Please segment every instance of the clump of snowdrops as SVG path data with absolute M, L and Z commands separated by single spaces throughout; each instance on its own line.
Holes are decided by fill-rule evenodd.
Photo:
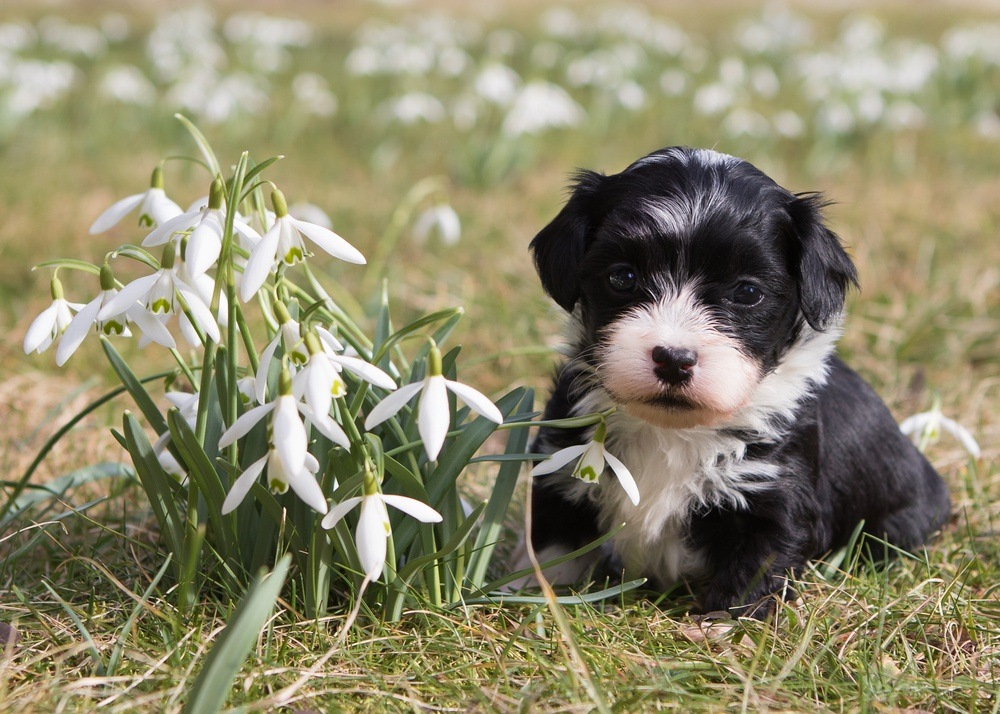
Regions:
M 208 196 L 185 212 L 166 195 L 164 163 L 154 168 L 149 189 L 116 202 L 95 220 L 89 232 L 100 235 L 137 213 L 141 241 L 111 249 L 99 265 L 75 259 L 52 260 L 35 267 L 51 270 L 52 303 L 31 325 L 23 341 L 26 353 L 54 349 L 58 365 L 66 363 L 89 336 L 97 336 L 110 363 L 144 420 L 127 410 L 113 436 L 126 449 L 155 516 L 182 604 L 191 604 L 208 582 L 241 593 L 254 574 L 288 554 L 299 606 L 311 617 L 325 614 L 333 592 L 394 620 L 409 601 L 443 606 L 485 598 L 525 572 L 499 576 L 490 567 L 521 465 L 538 457 L 527 453 L 528 426 L 534 424 L 532 391 L 518 388 L 494 402 L 457 378 L 459 348 L 443 348 L 462 313 L 458 308 L 438 311 L 395 329 L 384 287 L 367 335 L 364 316 L 347 314 L 311 267 L 314 258 L 330 256 L 352 266 L 366 263 L 364 255 L 330 228 L 295 217 L 281 191 L 264 176 L 277 157 L 255 164 L 245 151 L 227 175 L 199 129 L 179 116 L 199 147 Z M 471 504 L 460 492 L 460 476 L 474 461 L 499 461 L 489 501 Z M 170 351 L 175 368 L 149 376 L 127 363 L 113 342 L 138 336 L 137 360 L 155 348 Z M 66 300 L 59 272 L 78 271 L 94 275 L 96 295 L 84 304 Z M 476 455 L 497 428 L 509 431 L 505 454 Z M 138 262 L 144 274 L 124 284 L 116 276 L 122 261 Z M 603 414 L 565 421 L 566 427 L 600 427 Z M 559 456 L 559 465 L 580 459 L 577 453 Z M 162 402 L 150 386 L 166 384 Z M 77 416 L 73 422 L 107 399 L 107 394 Z

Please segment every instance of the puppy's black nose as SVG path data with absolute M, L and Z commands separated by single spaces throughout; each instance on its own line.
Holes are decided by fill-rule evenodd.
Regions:
M 684 384 L 693 376 L 693 368 L 697 363 L 697 353 L 692 349 L 657 346 L 652 349 L 651 357 L 655 365 L 654 372 L 661 381 L 674 385 Z

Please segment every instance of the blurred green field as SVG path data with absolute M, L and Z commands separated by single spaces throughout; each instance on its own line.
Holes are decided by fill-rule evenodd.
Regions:
M 454 2 L 225 3 L 171 11 L 166 3 L 67 2 L 51 6 L 17 0 L 0 6 L 0 316 L 7 329 L 0 343 L 3 480 L 15 481 L 47 435 L 111 381 L 97 344 L 86 344 L 63 371 L 54 367 L 52 353 L 26 358 L 20 347 L 27 326 L 48 301 L 48 274 L 31 273 L 32 264 L 62 256 L 98 261 L 132 232 L 88 236 L 88 225 L 111 201 L 143 190 L 158 159 L 196 151 L 172 113 L 181 111 L 197 123 L 225 162 L 248 148 L 256 159 L 283 154 L 270 173 L 290 200 L 313 202 L 328 213 L 336 230 L 369 256 L 375 255 L 395 210 L 419 181 L 438 176 L 463 226 L 457 244 L 412 235 L 417 209 L 383 268 L 399 319 L 458 304 L 467 314 L 456 336 L 466 352 L 462 379 L 495 396 L 518 384 L 546 389 L 562 320 L 541 292 L 526 249 L 531 238 L 559 209 L 573 168 L 617 172 L 639 156 L 667 145 L 705 146 L 746 158 L 793 191 L 821 191 L 833 202 L 827 217 L 858 263 L 863 291 L 852 296 L 841 352 L 877 388 L 900 418 L 927 409 L 939 393 L 945 413 L 970 428 L 984 450 L 978 464 L 946 437 L 929 454 L 951 485 L 956 517 L 925 560 L 838 581 L 816 581 L 798 610 L 773 627 L 751 624 L 724 646 L 687 639 L 680 610 L 644 602 L 578 613 L 580 646 L 601 689 L 623 711 L 681 707 L 699 710 L 997 711 L 1000 699 L 1000 632 L 997 627 L 1000 406 L 1000 13 L 986 3 L 777 4 L 660 2 L 622 6 L 612 2 L 467 4 Z M 186 614 L 155 616 L 128 644 L 130 667 L 116 682 L 97 682 L 76 629 L 38 583 L 44 578 L 80 606 L 102 647 L 116 639 L 129 608 L 107 603 L 142 588 L 158 565 L 130 541 L 149 542 L 135 490 L 126 489 L 88 515 L 65 519 L 57 526 L 0 534 L 0 621 L 17 621 L 26 641 L 15 656 L 0 654 L 0 710 L 130 708 L 175 710 L 224 609 L 198 612 L 189 639 L 178 634 Z M 413 614 L 411 631 L 374 626 L 298 695 L 302 708 L 515 710 L 584 711 L 596 706 L 583 664 L 563 651 L 548 615 L 514 611 Z M 270 632 L 233 704 L 261 701 L 297 679 L 334 640 L 288 613 Z M 42 464 L 40 482 L 97 460 L 121 458 L 106 425 L 119 419 L 122 402 L 92 418 Z M 325 263 L 346 291 L 370 306 L 382 275 Z M 192 185 L 194 167 L 169 162 L 166 191 L 184 207 L 208 191 Z M 63 276 L 70 300 L 94 293 L 87 278 Z M 84 491 L 67 499 L 77 506 L 103 493 Z

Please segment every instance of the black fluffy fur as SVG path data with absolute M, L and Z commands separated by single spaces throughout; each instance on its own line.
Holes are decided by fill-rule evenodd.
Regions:
M 664 298 L 666 286 L 695 285 L 698 303 L 763 376 L 778 380 L 787 355 L 813 336 L 838 328 L 846 293 L 858 276 L 838 237 L 823 224 L 821 199 L 815 194 L 791 194 L 748 163 L 718 154 L 676 147 L 651 154 L 615 176 L 581 171 L 561 212 L 530 244 L 542 285 L 555 302 L 572 315 L 571 359 L 561 368 L 544 417 L 555 419 L 580 413 L 581 403 L 605 389 L 598 351 L 618 320 Z M 674 574 L 692 585 L 703 612 L 728 610 L 736 614 L 764 616 L 785 586 L 787 574 L 801 569 L 808 561 L 847 543 L 861 521 L 865 532 L 905 551 L 919 548 L 948 519 L 948 490 L 939 475 L 899 430 L 891 414 L 871 388 L 834 354 L 818 356 L 818 373 L 793 395 L 791 409 L 769 415 L 765 432 L 741 428 L 737 419 L 697 427 L 736 437 L 747 446 L 742 461 L 776 470 L 778 475 L 731 484 L 741 498 L 705 503 L 693 499 L 679 519 L 682 548 L 698 557 L 699 568 Z M 593 540 L 614 524 L 607 488 L 617 488 L 610 471 L 585 496 L 565 470 L 534 479 L 532 544 L 537 552 L 555 546 L 568 552 Z M 534 450 L 545 454 L 588 441 L 590 430 L 541 429 Z M 624 266 L 635 272 L 637 285 L 627 294 L 609 287 L 609 275 Z M 758 305 L 734 303 L 733 292 L 749 282 L 765 295 Z M 662 588 L 670 585 L 659 572 L 645 572 Z M 609 451 L 620 422 L 608 422 Z M 646 477 L 643 498 L 648 498 L 656 478 Z M 614 454 L 628 466 L 630 452 Z M 664 408 L 684 410 L 683 399 Z M 881 548 L 880 556 L 891 555 L 892 548 Z

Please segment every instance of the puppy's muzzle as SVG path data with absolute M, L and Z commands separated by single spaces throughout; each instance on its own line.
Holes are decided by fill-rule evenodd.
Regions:
M 685 348 L 657 346 L 652 349 L 651 357 L 655 366 L 653 370 L 658 379 L 668 385 L 677 386 L 687 383 L 692 378 L 698 359 L 697 353 L 693 350 Z

